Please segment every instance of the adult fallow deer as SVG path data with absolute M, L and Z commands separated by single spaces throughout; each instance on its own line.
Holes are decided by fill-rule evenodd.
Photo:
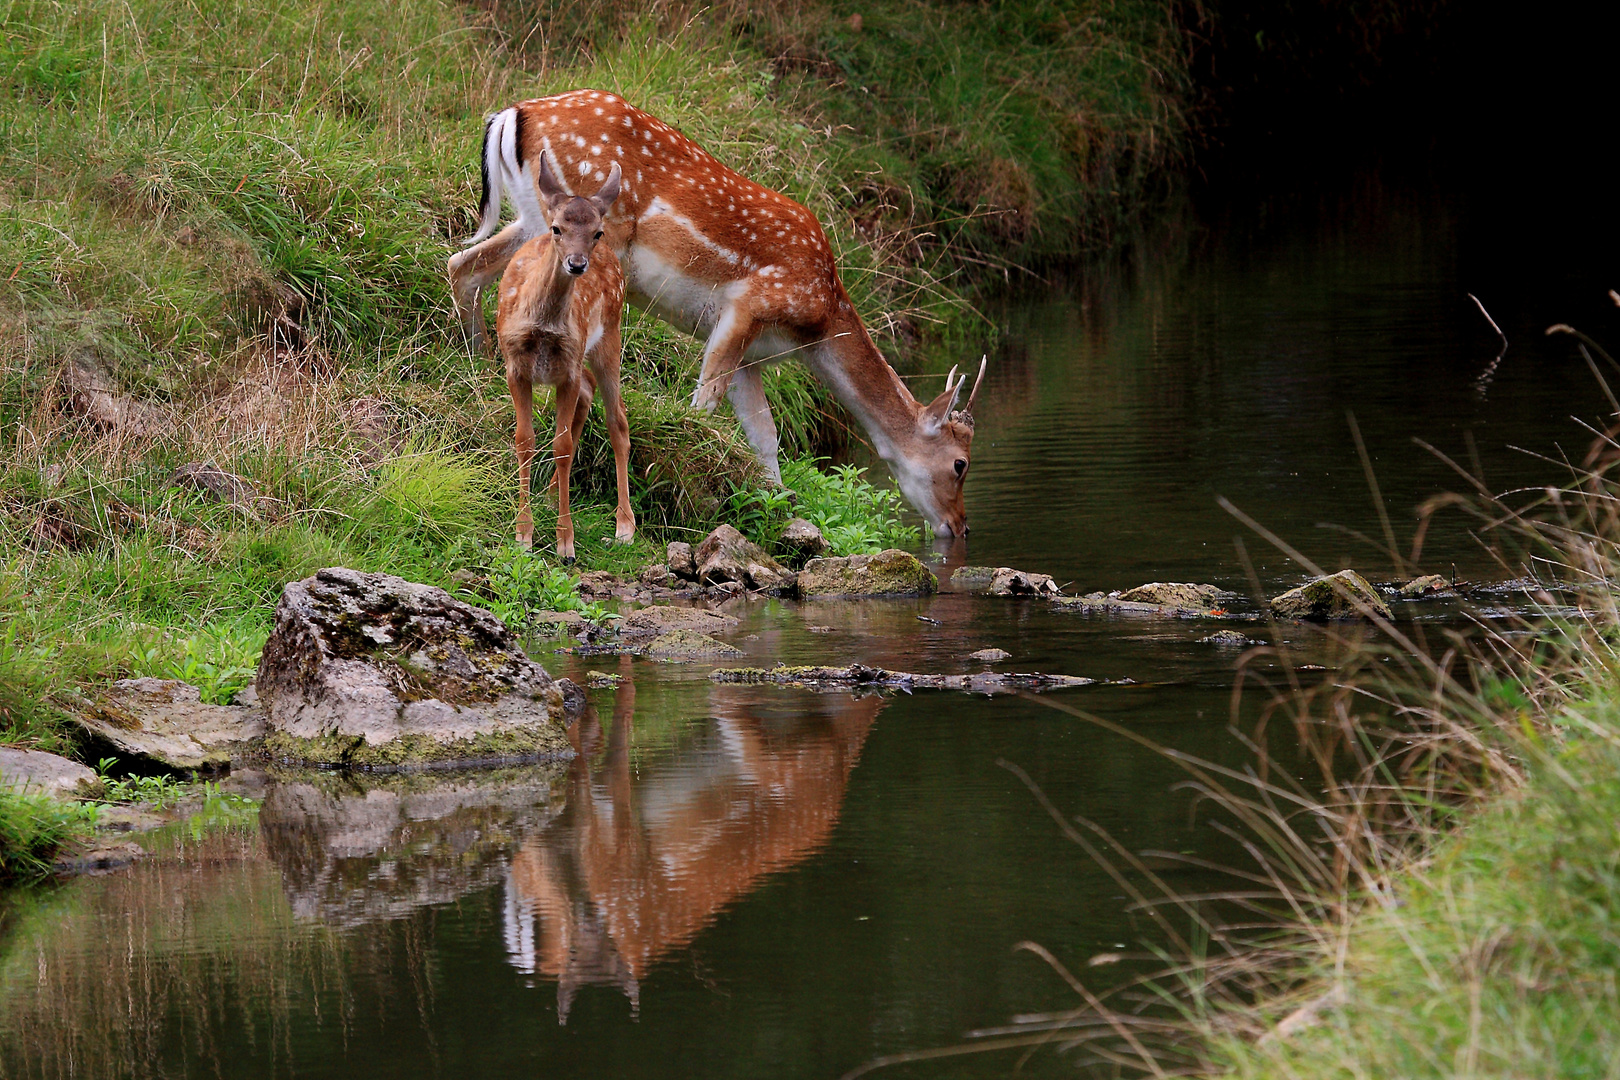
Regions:
M 597 192 L 587 197 L 571 195 L 560 182 L 546 152 L 529 159 L 538 162 L 538 176 L 525 190 L 539 197 L 535 209 L 546 228 L 517 248 L 501 283 L 496 332 L 516 413 L 516 449 L 519 471 L 519 507 L 515 538 L 523 548 L 531 547 L 530 472 L 535 450 L 532 410 L 533 383 L 555 386 L 556 433 L 552 444 L 558 505 L 557 553 L 566 564 L 574 561 L 575 549 L 570 507 L 570 467 L 596 386 L 601 388 L 615 461 L 617 488 L 616 540 L 632 541 L 636 522 L 629 500 L 628 473 L 629 432 L 620 387 L 620 326 L 624 293 L 622 268 L 611 250 L 598 244 L 604 234 L 604 219 L 621 191 L 621 168 L 613 163 Z
M 605 220 L 606 243 L 622 260 L 630 299 L 707 342 L 694 404 L 712 411 L 726 395 L 767 474 L 779 481 L 777 435 L 762 384 L 761 365 L 796 354 L 826 383 L 864 429 L 907 497 L 941 538 L 967 533 L 963 495 L 973 433 L 972 408 L 984 375 L 984 363 L 963 411 L 955 411 L 967 375 L 948 374 L 945 391 L 926 405 L 915 399 L 872 342 L 841 283 L 825 233 L 807 208 L 728 169 L 679 132 L 609 92 L 580 90 L 520 103 L 489 118 L 484 134 L 481 228 L 449 265 L 453 294 L 464 332 L 477 349 L 486 338 L 478 296 L 525 243 L 547 226 L 531 184 L 524 181 L 524 166 L 549 149 L 560 163 L 562 179 L 578 184 L 603 181 L 612 165 L 623 169 L 622 193 Z M 502 193 L 515 205 L 519 219 L 499 231 Z

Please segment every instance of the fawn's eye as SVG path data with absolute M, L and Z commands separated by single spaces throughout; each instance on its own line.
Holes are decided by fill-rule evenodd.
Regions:
M 959 479 L 964 475 L 968 465 L 967 459 L 956 459 L 954 466 L 956 475 Z
M 553 225 L 550 231 L 555 235 L 560 236 L 562 231 L 560 227 Z
M 604 233 L 601 231 L 596 231 L 594 238 L 595 240 L 599 240 L 603 237 Z

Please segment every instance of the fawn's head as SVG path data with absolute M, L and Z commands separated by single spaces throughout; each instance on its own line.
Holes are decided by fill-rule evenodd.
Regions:
M 541 154 L 537 183 L 549 228 L 563 269 L 571 276 L 581 276 L 588 270 L 590 253 L 603 235 L 604 219 L 621 191 L 621 167 L 615 162 L 600 189 L 591 196 L 573 195 L 564 188 L 554 167 L 551 153 L 548 149 Z

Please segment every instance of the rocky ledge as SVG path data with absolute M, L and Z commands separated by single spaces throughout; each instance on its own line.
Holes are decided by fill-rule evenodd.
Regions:
M 516 636 L 490 612 L 461 602 L 443 590 L 387 575 L 331 567 L 285 588 L 259 667 L 256 684 L 269 729 L 264 745 L 273 758 L 314 764 L 388 768 L 455 762 L 488 763 L 565 757 L 571 753 L 564 731 L 575 708 L 583 706 L 583 693 L 565 680 L 556 680 L 526 656 Z

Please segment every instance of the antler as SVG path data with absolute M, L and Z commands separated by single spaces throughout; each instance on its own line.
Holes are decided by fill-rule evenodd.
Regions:
M 963 411 L 971 417 L 972 411 L 980 391 L 987 368 L 987 355 L 982 355 L 981 364 L 966 406 Z

